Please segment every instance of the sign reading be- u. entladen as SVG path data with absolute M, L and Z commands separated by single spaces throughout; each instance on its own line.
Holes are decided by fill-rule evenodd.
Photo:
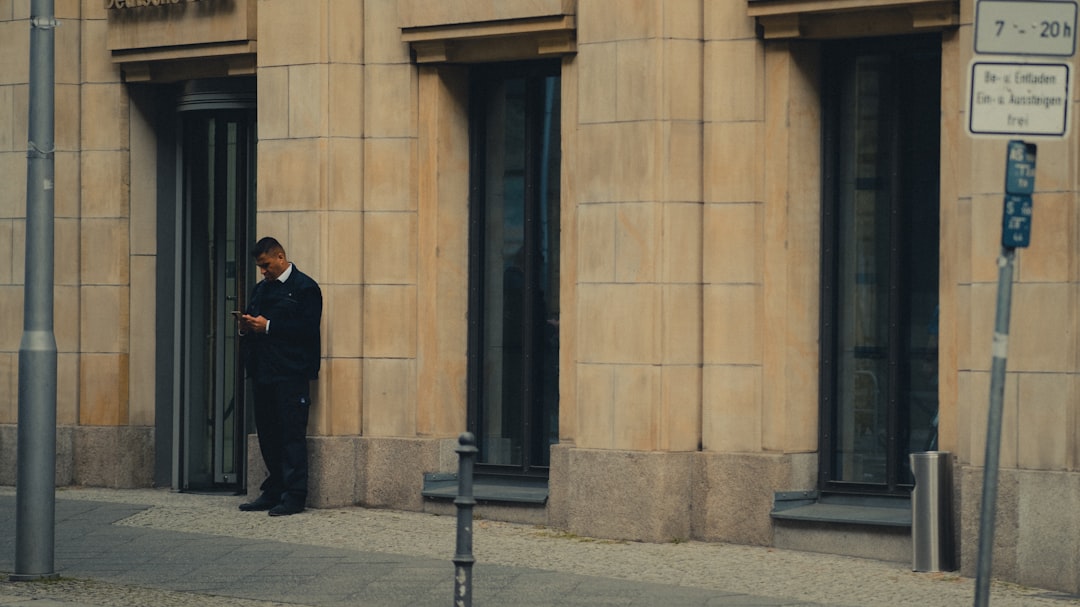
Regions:
M 1070 84 L 1071 80 L 1070 65 L 1061 63 L 1017 63 L 974 61 L 971 65 L 971 89 L 969 113 L 969 130 L 974 135 L 1022 135 L 1052 137 L 1063 137 L 1067 133 Z

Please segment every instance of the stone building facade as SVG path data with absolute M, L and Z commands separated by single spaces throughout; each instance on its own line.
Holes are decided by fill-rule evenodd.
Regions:
M 827 551 L 903 561 L 910 558 L 910 452 L 949 451 L 957 565 L 967 575 L 975 571 L 1004 181 L 1005 139 L 968 134 L 968 80 L 973 52 L 974 0 L 57 0 L 55 292 L 58 484 L 242 491 L 260 477 L 230 316 L 257 277 L 246 251 L 258 236 L 276 235 L 293 261 L 324 288 L 323 363 L 309 429 L 312 459 L 311 504 L 448 511 L 458 434 L 473 431 L 480 445 L 479 494 L 483 516 L 542 523 L 585 535 L 660 542 L 686 538 Z M 1032 243 L 1018 255 L 1005 401 L 994 575 L 1021 583 L 1080 592 L 1080 467 L 1078 138 L 1067 128 L 1039 143 Z M 29 0 L 0 2 L 0 389 L 0 482 L 13 485 L 24 264 Z

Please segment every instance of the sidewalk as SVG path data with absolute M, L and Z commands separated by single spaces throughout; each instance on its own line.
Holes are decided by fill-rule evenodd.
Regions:
M 227 607 L 448 606 L 452 604 L 455 519 L 418 513 L 356 508 L 313 510 L 285 518 L 237 511 L 242 497 L 172 493 L 166 490 L 63 489 L 57 491 L 55 564 L 60 580 L 13 583 L 15 535 L 15 490 L 0 486 L 0 607 Z M 597 540 L 530 526 L 476 520 L 474 532 L 473 604 L 479 607 L 593 606 L 598 605 L 734 607 L 855 606 L 953 606 L 973 604 L 974 580 L 950 574 L 912 573 L 906 565 L 834 556 L 704 542 L 650 544 Z M 990 602 L 995 607 L 1060 607 L 1080 605 L 1080 597 L 995 583 Z

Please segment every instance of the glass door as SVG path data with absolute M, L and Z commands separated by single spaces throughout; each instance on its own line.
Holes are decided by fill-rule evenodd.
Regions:
M 471 186 L 472 192 L 470 294 L 470 429 L 477 433 L 480 464 L 512 474 L 547 472 L 550 445 L 558 441 L 558 390 L 560 185 L 560 89 L 557 62 L 476 68 L 471 93 Z
M 254 111 L 234 109 L 200 110 L 181 113 L 181 204 L 179 213 L 182 231 L 179 277 L 181 297 L 177 341 L 179 349 L 179 439 L 180 488 L 185 490 L 242 489 L 246 459 L 246 396 L 233 311 L 241 309 L 253 274 L 247 251 L 253 241 L 254 157 Z

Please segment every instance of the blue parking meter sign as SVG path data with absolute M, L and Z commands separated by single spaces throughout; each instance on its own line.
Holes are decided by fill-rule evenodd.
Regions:
M 1007 147 L 1006 180 L 1002 226 L 1002 246 L 1009 249 L 1030 246 L 1031 224 L 1033 212 L 1032 195 L 1034 191 L 1035 177 L 1036 145 L 1017 140 L 1009 140 Z
M 1007 159 L 1005 192 L 1009 194 L 1022 195 L 1030 195 L 1034 192 L 1036 153 L 1036 145 L 1017 140 L 1009 140 L 1007 148 Z
M 1028 247 L 1030 243 L 1032 213 L 1033 209 L 1032 199 L 1031 195 L 1018 195 L 1006 194 L 1004 202 L 1004 210 L 1002 232 L 1002 246 L 1008 248 Z

